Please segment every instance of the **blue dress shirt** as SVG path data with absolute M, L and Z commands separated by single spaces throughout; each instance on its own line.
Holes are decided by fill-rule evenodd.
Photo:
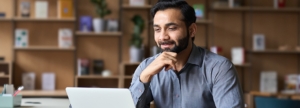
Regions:
M 156 108 L 244 108 L 244 100 L 242 91 L 236 70 L 232 62 L 224 57 L 220 56 L 200 47 L 197 47 L 193 44 L 192 50 L 187 62 L 181 70 L 177 73 L 171 69 L 166 72 L 163 68 L 161 72 L 153 76 L 151 82 L 147 83 L 142 83 L 139 78 L 141 73 L 151 62 L 157 58 L 160 54 L 154 56 L 146 59 L 139 65 L 135 72 L 131 83 L 130 90 L 135 104 L 137 108 L 150 108 L 150 102 L 154 100 Z

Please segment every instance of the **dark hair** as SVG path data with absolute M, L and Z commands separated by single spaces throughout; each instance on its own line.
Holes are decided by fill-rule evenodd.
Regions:
M 178 0 L 159 0 L 152 8 L 150 14 L 151 12 L 152 19 L 153 19 L 157 11 L 162 10 L 168 9 L 171 8 L 180 9 L 183 16 L 183 19 L 182 19 L 185 23 L 187 29 L 187 33 L 188 31 L 189 33 L 188 28 L 191 24 L 196 22 L 196 18 L 194 8 L 189 5 L 188 4 L 186 1 Z M 194 38 L 193 36 L 192 41 L 194 41 L 195 36 Z

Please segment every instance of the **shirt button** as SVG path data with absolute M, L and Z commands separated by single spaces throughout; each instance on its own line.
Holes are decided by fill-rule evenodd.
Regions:
M 140 90 L 139 88 L 139 92 L 142 92 L 141 88 Z
M 177 97 L 179 97 L 178 93 L 176 96 Z

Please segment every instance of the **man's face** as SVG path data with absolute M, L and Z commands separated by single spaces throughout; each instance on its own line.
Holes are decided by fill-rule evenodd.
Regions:
M 185 49 L 188 45 L 189 37 L 187 31 L 187 29 L 183 20 L 183 15 L 182 15 L 180 10 L 178 9 L 168 9 L 161 11 L 157 11 L 157 12 L 154 17 L 153 22 L 154 20 L 154 33 L 156 44 L 164 51 L 169 51 L 178 53 Z

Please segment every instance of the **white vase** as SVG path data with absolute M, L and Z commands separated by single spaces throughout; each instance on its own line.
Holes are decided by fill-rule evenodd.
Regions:
M 103 32 L 105 28 L 105 20 L 100 18 L 94 18 L 93 20 L 93 24 L 94 32 Z
M 141 62 L 143 58 L 144 54 L 143 56 L 143 50 L 138 48 L 133 45 L 130 47 L 130 52 L 129 50 L 130 54 L 130 62 L 132 63 L 137 62 Z

